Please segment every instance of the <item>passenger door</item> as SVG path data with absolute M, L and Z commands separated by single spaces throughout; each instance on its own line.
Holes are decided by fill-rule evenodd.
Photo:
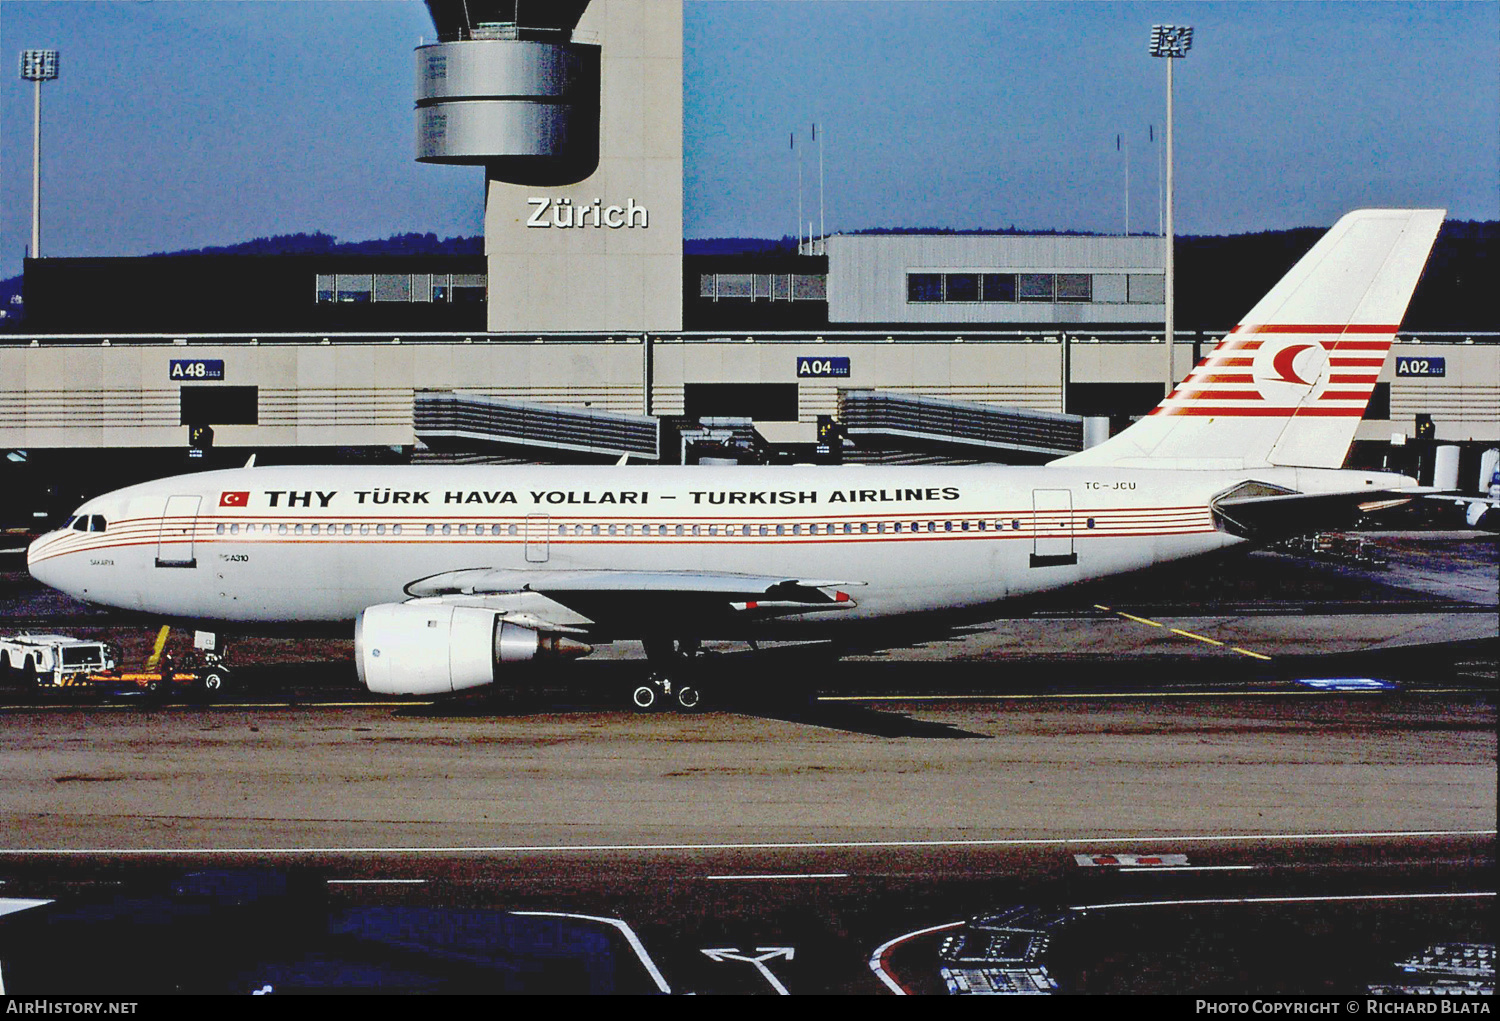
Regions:
M 1031 567 L 1043 567 L 1078 563 L 1074 546 L 1072 492 L 1066 489 L 1042 490 L 1033 490 L 1033 524 L 1034 548 L 1030 560 Z
M 550 558 L 550 514 L 531 514 L 526 517 L 525 554 L 526 561 L 530 563 L 546 563 Z
M 195 495 L 175 495 L 167 499 L 160 524 L 155 565 L 160 568 L 196 568 L 195 541 L 196 519 L 202 498 Z

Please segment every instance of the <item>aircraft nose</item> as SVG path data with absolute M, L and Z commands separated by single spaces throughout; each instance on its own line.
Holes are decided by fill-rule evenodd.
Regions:
M 52 565 L 54 561 L 45 557 L 43 553 L 56 537 L 58 533 L 54 531 L 41 535 L 28 546 L 26 558 L 28 571 L 34 579 L 50 587 L 57 587 L 55 583 L 56 577 Z

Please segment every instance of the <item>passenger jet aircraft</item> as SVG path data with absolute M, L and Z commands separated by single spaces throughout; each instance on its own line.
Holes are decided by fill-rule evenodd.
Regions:
M 672 665 L 633 691 L 637 707 L 672 700 L 691 708 L 702 695 L 684 656 L 700 640 L 814 637 L 844 625 L 921 614 L 973 614 L 1001 601 L 1316 527 L 1329 517 L 1417 496 L 1415 479 L 1388 473 L 1340 470 L 1443 218 L 1443 210 L 1361 210 L 1345 215 L 1147 417 L 1102 444 L 1040 467 L 260 467 L 192 474 L 122 489 L 86 502 L 62 527 L 33 542 L 27 560 L 35 578 L 80 599 L 222 630 L 316 622 L 353 624 L 358 675 L 373 692 L 432 695 L 517 679 L 519 666 L 591 652 L 588 642 L 639 637 L 653 658 Z

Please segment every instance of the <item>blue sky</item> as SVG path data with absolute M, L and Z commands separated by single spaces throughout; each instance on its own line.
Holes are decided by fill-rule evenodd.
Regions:
M 1114 149 L 1117 132 L 1130 135 L 1132 228 L 1156 228 L 1157 156 L 1146 130 L 1164 119 L 1164 66 L 1145 52 L 1152 22 L 1188 22 L 1196 27 L 1194 49 L 1176 68 L 1178 231 L 1209 234 L 1326 223 L 1360 205 L 1442 205 L 1456 218 L 1500 219 L 1500 3 L 839 2 L 835 0 L 689 0 L 685 8 L 686 235 L 777 236 L 794 231 L 796 166 L 787 135 L 795 130 L 802 148 L 807 216 L 816 211 L 816 150 L 805 146 L 814 119 L 825 136 L 828 229 L 898 226 L 1123 229 L 1124 157 Z M 408 231 L 473 235 L 481 231 L 483 191 L 478 169 L 422 166 L 412 159 L 413 48 L 433 31 L 424 6 L 414 0 L 174 3 L 0 0 L 0 38 L 7 75 L 0 91 L 0 277 L 15 274 L 29 236 L 31 87 L 16 75 L 17 52 L 30 46 L 62 49 L 62 78 L 44 86 L 44 254 L 127 255 L 320 229 L 350 241 Z

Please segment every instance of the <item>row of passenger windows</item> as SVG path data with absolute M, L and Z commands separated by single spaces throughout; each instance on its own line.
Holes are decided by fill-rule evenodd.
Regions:
M 1165 299 L 1165 282 L 1162 274 L 1016 273 L 961 272 L 957 273 L 907 273 L 907 301 L 913 303 L 1004 303 L 1027 302 L 1056 303 L 1163 303 Z
M 547 529 L 545 534 L 560 537 L 590 536 L 641 537 L 724 536 L 755 536 L 883 534 L 1021 530 L 1023 521 L 1017 518 L 1008 520 L 974 520 L 814 523 L 742 525 L 696 524 L 658 524 L 560 525 Z M 402 524 L 283 524 L 244 525 L 219 523 L 215 534 L 340 535 L 402 535 Z M 518 536 L 523 530 L 516 524 L 426 524 L 423 535 Z M 1095 518 L 1087 518 L 1086 528 L 1095 528 Z M 539 540 L 543 532 L 529 533 Z

